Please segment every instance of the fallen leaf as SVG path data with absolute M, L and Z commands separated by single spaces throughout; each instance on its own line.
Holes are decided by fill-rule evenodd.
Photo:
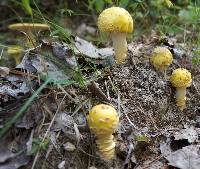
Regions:
M 149 161 L 151 160 L 146 160 L 145 162 L 137 167 L 135 168 L 138 169 L 165 169 L 166 165 L 160 161 L 159 160 L 155 160 Z
M 0 92 L 1 94 L 11 96 L 15 98 L 19 98 L 21 96 L 26 94 L 30 92 L 30 88 L 28 84 L 28 83 L 24 77 L 13 75 L 10 75 L 6 76 L 4 80 L 5 82 L 0 85 Z
M 27 165 L 31 158 L 29 157 L 31 156 L 27 156 L 24 154 L 20 154 L 22 155 L 19 155 L 11 159 L 4 163 L 0 163 L 0 169 L 17 169 L 21 167 Z
M 187 129 L 183 129 L 174 133 L 175 140 L 187 139 L 189 143 L 192 143 L 198 140 L 198 134 L 194 127 L 192 126 L 188 127 L 185 128 Z
M 199 169 L 200 167 L 200 145 L 188 145 L 190 146 L 183 147 L 183 148 L 171 153 L 171 154 L 166 157 L 166 158 L 169 162 L 169 165 L 180 168 L 181 169 Z
M 96 64 L 101 64 L 106 67 L 107 66 L 111 66 L 115 64 L 114 53 L 114 52 L 113 48 L 100 48 L 100 49 L 95 46 L 91 43 L 78 37 L 76 37 L 75 40 L 75 47 L 74 51 L 76 55 L 83 55 L 86 60 L 86 61 L 90 61 L 95 63 Z
M 52 44 L 53 55 L 60 59 L 62 59 L 61 61 L 65 60 L 66 64 L 71 68 L 73 69 L 77 68 L 77 64 L 76 59 L 71 49 L 67 44 L 63 43 L 60 43 L 56 42 Z
M 46 80 L 47 78 L 51 78 L 51 82 L 55 83 L 56 84 L 66 84 L 70 83 L 69 80 L 72 76 L 74 70 L 73 70 L 59 62 L 60 66 L 55 64 L 56 63 L 59 63 L 55 61 L 55 63 L 52 61 L 54 59 L 50 58 L 52 57 L 53 57 L 51 53 L 46 53 L 46 54 L 49 58 L 49 59 L 47 59 L 42 56 L 38 54 L 33 54 L 35 53 L 31 52 L 25 55 L 22 61 L 17 67 L 32 73 L 36 74 L 40 74 L 42 80 Z
M 20 132 L 20 136 L 14 137 L 12 137 L 9 133 L 2 138 L 0 140 L 0 169 L 17 169 L 25 165 L 30 161 L 31 157 L 26 154 L 26 142 L 28 141 L 29 135 L 25 130 L 24 132 Z
M 69 138 L 73 140 L 77 140 L 75 131 L 74 126 L 74 121 L 73 117 L 69 115 L 65 112 L 64 112 L 57 114 L 57 115 L 55 119 L 55 123 L 56 122 L 54 126 L 54 128 L 57 128 L 58 130 L 62 130 L 68 138 Z
M 38 125 L 43 117 L 43 115 L 41 111 L 37 106 L 37 104 L 31 104 L 33 105 L 29 106 L 28 110 L 26 112 L 23 117 L 16 122 L 15 125 L 17 128 L 21 128 L 30 129 Z

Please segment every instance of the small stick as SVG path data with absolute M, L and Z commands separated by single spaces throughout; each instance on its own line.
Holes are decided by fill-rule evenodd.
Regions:
M 109 90 L 107 85 L 107 81 L 105 81 L 105 85 L 107 93 L 107 97 L 110 101 L 111 98 L 110 97 Z
M 90 90 L 94 93 L 92 94 L 96 94 L 95 95 L 100 97 L 108 102 L 110 102 L 110 101 L 100 88 L 97 82 L 96 84 L 93 80 L 90 85 L 88 87 L 92 89 Z
M 43 143 L 47 136 L 50 130 L 51 126 L 52 126 L 57 114 L 58 114 L 59 111 L 62 103 L 63 103 L 64 100 L 67 95 L 68 94 L 65 94 L 58 107 L 55 113 L 53 118 L 52 119 L 50 125 L 49 123 L 49 127 L 48 127 L 44 136 L 41 143 Z M 39 156 L 39 151 L 38 151 L 34 159 L 31 169 L 34 169 L 38 158 Z
M 124 166 L 129 163 L 131 155 L 133 151 L 134 147 L 132 143 L 130 141 L 129 146 L 128 152 L 124 163 Z

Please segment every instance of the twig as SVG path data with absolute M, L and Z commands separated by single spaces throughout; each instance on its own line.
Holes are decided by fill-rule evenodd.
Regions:
M 32 146 L 33 137 L 34 129 L 32 129 L 31 132 L 30 137 L 27 143 L 26 144 L 27 149 L 27 153 L 31 152 Z
M 132 143 L 130 141 L 129 146 L 128 152 L 124 163 L 124 166 L 129 163 L 132 152 L 134 147 Z
M 61 102 L 58 107 L 55 114 L 54 115 L 54 116 L 45 134 L 42 140 L 41 145 L 43 143 L 47 136 L 54 121 L 56 117 L 56 116 L 58 113 L 60 109 L 62 103 L 67 95 L 68 94 L 65 94 L 62 100 L 61 101 Z M 31 169 L 34 169 L 38 158 L 39 156 L 39 151 L 38 151 L 34 159 Z
M 94 95 L 99 96 L 100 97 L 108 102 L 110 101 L 100 88 L 98 83 L 95 83 L 93 80 L 89 86 L 88 84 L 88 86 Z
M 112 88 L 113 91 L 116 92 L 117 92 L 117 90 L 113 82 L 112 81 L 110 76 L 108 76 L 108 78 L 111 84 Z
M 45 165 L 49 155 L 53 148 L 53 144 L 52 144 L 50 145 L 49 146 L 49 147 L 45 156 L 45 157 L 44 161 L 42 165 L 42 169 L 45 169 Z
M 101 159 L 99 157 L 92 155 L 86 152 L 80 147 L 77 148 L 85 154 L 91 157 L 98 159 Z
M 48 107 L 45 105 L 43 107 L 45 111 L 49 114 L 52 119 L 53 116 L 52 111 L 50 111 Z
M 77 99 L 76 101 L 73 97 L 72 99 L 72 96 L 68 93 L 67 92 L 60 84 L 56 84 L 58 85 L 58 89 L 59 88 L 64 92 L 66 96 L 70 98 L 73 102 L 77 103 Z
M 110 97 L 109 90 L 107 85 L 107 81 L 105 81 L 105 85 L 107 93 L 107 97 L 110 101 L 111 98 Z
M 42 154 L 43 157 L 44 155 L 45 161 L 49 162 L 47 163 L 53 168 L 51 169 L 55 169 L 55 166 L 46 158 L 44 153 L 40 153 Z
M 121 104 L 120 95 L 120 91 L 118 89 L 118 100 L 117 98 L 118 105 L 118 109 L 119 119 L 121 116 Z
M 78 145 L 79 144 L 81 135 L 77 125 L 78 124 L 74 123 L 74 128 L 77 139 L 77 147 Z
M 0 60 L 1 60 L 4 50 L 4 48 L 2 48 L 0 54 Z
M 38 77 L 38 76 L 28 73 L 20 71 L 13 69 L 11 69 L 10 72 L 12 74 L 24 76 L 26 75 L 37 79 Z
M 78 106 L 76 110 L 75 108 L 75 110 L 71 116 L 73 117 L 84 105 L 88 102 L 88 99 L 86 100 L 82 103 L 82 101 Z
M 49 155 L 53 149 L 54 146 L 56 150 L 59 154 L 63 155 L 60 153 L 61 152 L 57 150 L 57 148 L 53 142 L 51 143 L 53 144 L 49 145 L 49 147 L 45 156 L 45 159 L 42 166 L 42 169 L 45 169 L 46 160 L 48 163 L 48 159 L 47 161 Z M 59 137 L 60 133 L 59 131 L 56 137 L 57 139 Z
M 194 79 L 193 81 L 193 85 L 198 95 L 200 96 L 200 93 L 196 86 L 195 82 L 194 84 Z
M 138 130 L 138 129 L 135 125 L 130 119 L 127 114 L 127 112 L 122 104 L 121 103 L 121 107 L 122 107 L 124 111 L 123 115 L 124 113 L 128 121 L 131 125 L 132 127 Z

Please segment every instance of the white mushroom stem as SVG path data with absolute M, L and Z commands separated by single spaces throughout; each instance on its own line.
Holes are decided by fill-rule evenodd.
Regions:
M 112 33 L 112 37 L 113 45 L 115 53 L 115 56 L 117 64 L 121 64 L 124 63 L 125 60 L 127 55 L 127 48 L 126 33 Z
M 179 110 L 183 110 L 185 108 L 186 96 L 186 87 L 179 87 L 181 88 L 176 88 L 176 105 L 181 109 Z

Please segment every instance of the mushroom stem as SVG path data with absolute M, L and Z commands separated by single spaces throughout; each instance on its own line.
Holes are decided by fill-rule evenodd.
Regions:
M 165 81 L 167 81 L 167 76 L 166 69 L 160 72 L 162 72 L 163 73 Z
M 185 107 L 186 97 L 186 87 L 179 87 L 181 88 L 177 88 L 176 91 L 176 105 L 180 108 L 181 112 Z
M 127 48 L 126 33 L 113 33 L 112 36 L 113 45 L 115 53 L 116 60 L 117 64 L 123 64 L 126 58 L 127 54 Z
M 96 142 L 97 144 L 97 146 L 102 157 L 104 159 L 108 161 L 114 158 L 115 154 L 115 143 L 113 139 L 114 139 L 113 135 L 112 134 L 110 135 L 106 135 L 96 136 L 98 137 Z
M 14 57 L 16 65 L 20 64 L 20 60 L 22 55 L 20 52 L 18 55 L 17 53 Z
M 27 39 L 26 43 L 28 47 L 34 47 L 36 40 L 35 39 L 35 35 L 31 32 L 33 31 L 29 30 L 27 32 L 26 30 Z

